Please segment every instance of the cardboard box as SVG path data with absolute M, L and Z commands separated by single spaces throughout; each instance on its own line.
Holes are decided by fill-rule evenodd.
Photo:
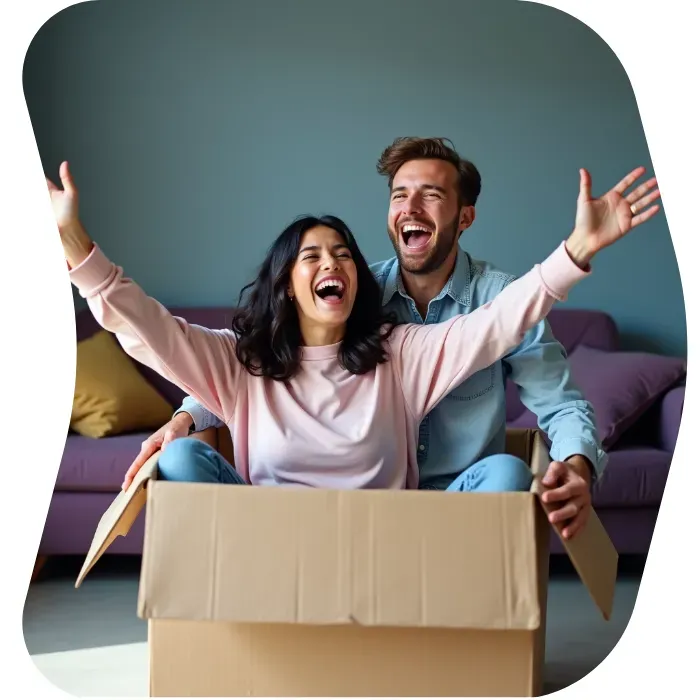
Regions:
M 119 495 L 101 520 L 76 587 L 116 536 L 125 535 L 146 503 L 146 527 L 137 614 L 149 622 L 150 696 L 531 696 L 541 694 L 544 658 L 550 529 L 539 495 L 539 479 L 550 461 L 545 442 L 537 431 L 508 431 L 508 451 L 527 460 L 536 476 L 531 493 L 474 494 L 427 491 L 346 491 L 172 483 L 155 480 L 157 455 L 145 465 L 127 492 Z M 586 528 L 565 549 L 604 618 L 610 618 L 617 568 L 617 553 L 594 512 Z M 228 431 L 218 431 L 215 445 L 230 458 Z

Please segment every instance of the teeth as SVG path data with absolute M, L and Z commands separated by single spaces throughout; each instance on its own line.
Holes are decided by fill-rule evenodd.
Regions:
M 345 288 L 343 282 L 339 280 L 327 280 L 320 283 L 315 289 L 319 291 L 327 287 L 338 287 L 342 292 Z
M 404 234 L 416 231 L 427 232 L 425 233 L 430 233 L 430 230 L 426 227 L 420 225 L 412 224 L 406 224 L 402 230 Z

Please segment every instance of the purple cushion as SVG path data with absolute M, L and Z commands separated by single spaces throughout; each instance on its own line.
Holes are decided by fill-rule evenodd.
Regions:
M 96 439 L 74 434 L 69 434 L 59 469 L 55 490 L 60 491 L 99 491 L 116 492 L 120 490 L 126 471 L 141 449 L 141 444 L 152 432 L 127 434 Z
M 604 449 L 608 449 L 666 392 L 685 376 L 686 364 L 685 359 L 640 352 L 607 352 L 579 345 L 569 357 L 573 379 L 580 388 L 583 395 L 593 406 L 596 416 L 596 422 Z
M 621 438 L 650 407 L 675 385 L 685 377 L 686 363 L 684 359 L 639 352 L 608 352 L 581 345 L 572 352 L 569 359 L 573 379 L 586 399 L 592 404 L 596 415 L 596 422 L 604 449 L 608 450 Z M 537 418 L 534 413 L 526 410 L 508 423 L 512 428 L 537 428 Z

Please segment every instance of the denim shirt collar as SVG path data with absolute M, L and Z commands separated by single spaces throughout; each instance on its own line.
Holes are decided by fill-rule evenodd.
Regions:
M 456 262 L 452 274 L 441 291 L 433 300 L 441 300 L 448 294 L 454 301 L 464 306 L 469 307 L 471 303 L 470 289 L 471 285 L 471 262 L 467 253 L 460 248 L 457 253 Z M 411 298 L 406 291 L 400 271 L 398 258 L 395 258 L 387 276 L 384 290 L 383 303 L 385 307 L 397 293 L 409 301 Z

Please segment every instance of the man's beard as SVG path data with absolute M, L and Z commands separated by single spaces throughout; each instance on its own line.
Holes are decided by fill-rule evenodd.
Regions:
M 458 227 L 459 215 L 436 234 L 437 243 L 434 248 L 430 251 L 425 259 L 419 261 L 404 258 L 400 239 L 403 234 L 399 231 L 396 239 L 391 231 L 387 231 L 402 269 L 415 275 L 425 275 L 434 272 L 442 266 L 448 258 L 459 235 Z

